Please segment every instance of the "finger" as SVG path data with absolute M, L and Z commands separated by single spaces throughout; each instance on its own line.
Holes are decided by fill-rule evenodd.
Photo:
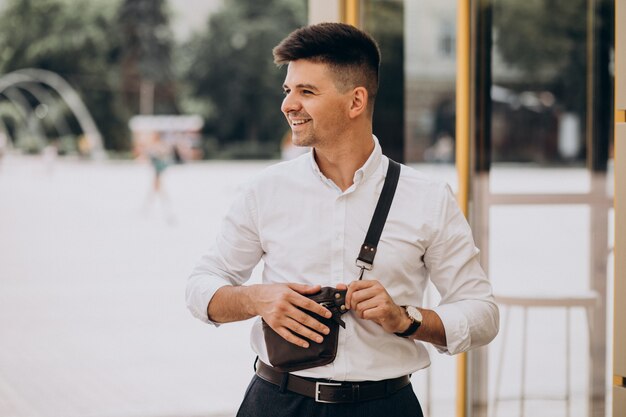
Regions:
M 298 309 L 294 309 L 289 316 L 298 323 L 303 325 L 310 329 L 322 334 L 329 334 L 330 330 L 327 326 L 317 320 L 313 317 L 306 313 Z M 326 310 L 329 314 L 331 313 L 327 310 Z
M 372 319 L 378 317 L 377 313 L 381 312 L 385 308 L 381 304 L 379 299 L 371 298 L 358 303 L 355 307 L 354 310 L 358 317 L 365 319 Z
M 323 317 L 329 318 L 332 317 L 332 313 L 327 309 L 319 304 L 311 300 L 304 296 L 308 294 L 314 294 L 318 293 L 321 289 L 321 285 L 316 285 L 312 286 L 303 284 L 292 283 L 287 286 L 301 295 L 291 302 L 302 308 L 313 312 Z
M 345 298 L 345 305 L 347 309 L 351 309 L 351 302 L 352 292 L 353 292 L 351 284 L 350 284 L 347 289 L 346 295 Z
M 348 289 L 346 295 L 346 299 L 345 304 L 348 309 L 353 309 L 354 307 L 353 296 L 356 291 L 360 290 L 369 284 L 363 284 L 367 282 L 368 281 L 364 281 L 360 280 L 361 281 L 355 281 L 351 282 L 348 286 Z
M 305 348 L 309 347 L 309 342 L 298 337 L 287 328 L 283 327 L 279 327 L 281 328 L 274 329 L 277 333 L 287 341 L 295 345 Z
M 290 288 L 298 293 L 307 295 L 310 294 L 314 294 L 320 291 L 321 289 L 321 285 L 310 285 L 294 283 L 289 283 L 288 286 Z
M 368 280 L 360 280 L 351 282 L 348 286 L 348 290 L 346 296 L 346 307 L 354 309 L 355 305 L 353 298 L 355 293 L 364 289 L 369 288 L 376 284 L 378 281 Z
M 309 328 L 309 327 L 294 319 L 291 319 L 288 324 L 288 328 L 299 337 L 304 337 L 315 342 L 319 343 L 323 343 L 323 336 Z
M 356 309 L 359 304 L 367 300 L 383 295 L 380 288 L 374 287 L 366 287 L 368 288 L 358 289 L 353 291 L 351 297 L 351 301 L 350 301 L 352 309 Z
M 368 308 L 364 309 L 361 313 L 362 319 L 372 321 L 384 327 L 384 323 L 389 320 L 388 310 L 387 310 L 380 306 L 374 306 L 376 307 Z
M 293 305 L 312 312 L 318 315 L 323 317 L 328 318 L 332 317 L 332 313 L 327 308 L 316 302 L 302 295 L 298 295 L 296 299 L 293 300 Z
M 370 287 L 376 285 L 380 285 L 380 283 L 376 280 L 358 280 L 356 281 L 352 281 L 349 285 L 349 287 L 351 287 L 356 290 Z

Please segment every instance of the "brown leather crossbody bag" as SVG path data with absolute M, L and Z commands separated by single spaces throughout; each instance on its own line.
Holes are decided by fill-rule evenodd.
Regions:
M 345 328 L 345 323 L 341 317 L 347 310 L 345 303 L 346 291 L 330 287 L 322 287 L 319 293 L 306 296 L 327 308 L 332 313 L 332 317 L 327 319 L 309 311 L 305 312 L 330 329 L 330 333 L 324 337 L 323 342 L 319 343 L 309 340 L 309 348 L 304 348 L 291 343 L 277 333 L 263 320 L 262 325 L 270 364 L 277 369 L 284 372 L 291 372 L 329 364 L 335 360 L 338 345 L 339 327 Z M 356 263 L 360 270 L 359 280 L 363 277 L 364 270 L 371 270 L 377 247 L 395 192 L 400 174 L 401 165 L 390 159 L 385 181 L 364 242 L 360 250 Z

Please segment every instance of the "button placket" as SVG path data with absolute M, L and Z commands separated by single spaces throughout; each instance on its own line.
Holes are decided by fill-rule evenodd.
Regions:
M 333 209 L 333 216 L 331 250 L 331 278 L 330 276 L 331 285 L 335 287 L 344 281 L 344 250 L 346 213 L 347 195 L 342 193 L 336 200 Z M 334 378 L 341 378 L 345 377 L 347 370 L 346 358 L 344 356 L 344 360 L 335 360 L 333 363 L 334 371 L 333 369 Z M 339 332 L 338 347 L 338 358 L 343 357 L 343 352 L 345 352 L 347 333 L 349 332 L 348 328 L 351 324 L 346 323 L 346 328 Z M 352 319 L 348 315 L 343 316 L 349 321 Z
M 346 200 L 345 195 L 341 195 L 336 199 L 334 208 L 333 219 L 333 239 L 331 245 L 332 260 L 331 265 L 331 281 L 334 287 L 335 286 L 343 281 L 343 263 L 344 241 L 345 219 Z

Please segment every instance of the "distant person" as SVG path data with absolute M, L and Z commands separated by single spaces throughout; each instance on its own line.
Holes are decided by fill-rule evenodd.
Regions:
M 380 60 L 378 45 L 368 34 L 346 24 L 325 23 L 299 28 L 283 40 L 273 51 L 276 64 L 288 64 L 281 109 L 291 127 L 294 145 L 312 147 L 312 152 L 265 169 L 239 196 L 225 218 L 212 248 L 199 262 L 189 277 L 186 294 L 187 306 L 196 318 L 215 325 L 257 317 L 251 336 L 252 347 L 258 356 L 255 373 L 236 416 L 240 417 L 319 416 L 399 417 L 424 415 L 410 382 L 410 375 L 431 364 L 424 342 L 435 345 L 439 351 L 452 355 L 489 343 L 498 333 L 499 315 L 490 284 L 481 266 L 470 229 L 447 184 L 433 180 L 406 166 L 401 166 L 400 177 L 371 271 L 354 264 L 360 253 L 370 250 L 363 242 L 391 162 L 383 153 L 372 126 Z M 296 349 L 309 350 L 328 337 L 329 328 L 319 321 L 332 318 L 330 310 L 306 297 L 319 291 L 321 286 L 346 291 L 343 320 L 346 328 L 339 328 L 337 352 L 333 362 L 287 373 L 272 366 L 264 336 L 263 322 Z M 441 303 L 432 309 L 423 308 L 424 293 L 430 280 L 441 294 Z M 262 284 L 245 285 L 254 268 L 263 259 Z
M 163 176 L 168 167 L 175 162 L 175 153 L 172 146 L 161 139 L 159 133 L 154 133 L 150 138 L 148 145 L 145 151 L 146 156 L 149 160 L 153 173 L 151 191 L 148 195 L 144 207 L 144 211 L 147 211 L 157 199 L 161 202 L 164 212 L 167 221 L 171 223 L 175 222 L 175 217 L 171 209 L 171 205 L 169 197 L 163 186 Z
M 153 141 L 148 149 L 148 156 L 154 172 L 153 181 L 153 191 L 157 194 L 162 192 L 162 176 L 165 171 L 171 162 L 171 153 L 169 147 L 155 134 Z

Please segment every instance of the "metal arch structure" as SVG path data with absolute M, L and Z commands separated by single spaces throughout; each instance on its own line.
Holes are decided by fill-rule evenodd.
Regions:
M 10 146 L 11 142 L 11 138 L 9 134 L 8 130 L 1 117 L 0 118 L 0 134 L 4 134 L 8 141 L 8 145 Z
M 0 134 L 4 134 L 6 139 L 7 139 L 7 146 L 11 147 L 13 140 L 6 125 L 0 114 Z
M 25 83 L 14 86 L 29 93 L 41 104 L 51 107 L 55 100 L 52 94 L 41 86 L 39 83 L 33 83 L 25 84 Z M 71 130 L 63 116 L 59 118 L 54 118 L 52 122 L 59 136 L 71 135 Z
M 23 84 L 38 83 L 44 84 L 56 91 L 72 112 L 76 118 L 89 144 L 91 156 L 98 159 L 105 158 L 102 137 L 92 117 L 84 103 L 78 94 L 70 84 L 57 74 L 50 71 L 39 69 L 30 68 L 15 71 L 0 77 L 0 94 L 4 93 L 7 88 Z
M 40 104 L 46 105 L 51 107 L 55 99 L 51 94 L 38 83 L 21 83 L 12 85 L 4 90 L 0 95 L 4 95 L 16 108 L 21 117 L 24 121 L 26 128 L 33 134 L 47 139 L 47 136 L 38 117 L 34 119 L 35 124 L 30 116 L 36 111 L 21 91 L 29 92 Z M 59 137 L 66 136 L 71 134 L 71 130 L 66 122 L 63 118 L 54 118 L 53 123 Z M 4 125 L 0 126 L 8 137 Z
M 46 138 L 45 132 L 41 126 L 40 121 L 32 119 L 31 116 L 34 110 L 26 98 L 20 90 L 12 86 L 0 92 L 0 95 L 4 95 L 15 108 L 23 121 L 24 126 L 31 134 L 42 138 Z

